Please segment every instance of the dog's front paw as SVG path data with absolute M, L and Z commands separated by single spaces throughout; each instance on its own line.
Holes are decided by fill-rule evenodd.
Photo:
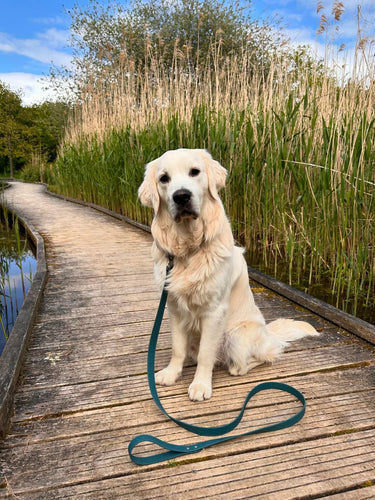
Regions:
M 209 383 L 202 383 L 192 382 L 192 383 L 189 387 L 188 392 L 190 400 L 195 401 L 202 401 L 206 399 L 210 399 L 212 395 L 212 385 Z
M 181 373 L 171 369 L 167 367 L 162 370 L 156 373 L 155 376 L 155 380 L 156 384 L 165 386 L 169 386 L 174 384 L 178 379 Z

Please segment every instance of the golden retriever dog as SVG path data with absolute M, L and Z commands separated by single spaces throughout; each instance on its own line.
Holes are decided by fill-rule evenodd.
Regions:
M 241 248 L 235 246 L 230 225 L 217 192 L 225 185 L 227 172 L 205 149 L 180 149 L 167 152 L 146 166 L 144 179 L 138 193 L 141 203 L 154 209 L 152 227 L 153 243 L 152 248 L 155 276 L 161 289 L 164 285 L 169 256 L 173 256 L 174 266 L 167 279 L 168 299 L 167 303 L 172 331 L 172 355 L 168 366 L 156 374 L 156 383 L 162 385 L 173 385 L 181 375 L 185 359 L 189 355 L 197 364 L 194 378 L 188 390 L 190 399 L 196 401 L 208 400 L 212 394 L 212 374 L 215 363 L 219 360 L 225 363 L 231 375 L 244 375 L 251 369 L 265 362 L 271 362 L 279 356 L 288 342 L 309 335 L 318 335 L 317 331 L 308 323 L 289 319 L 279 319 L 267 324 L 255 303 L 249 284 L 247 265 Z

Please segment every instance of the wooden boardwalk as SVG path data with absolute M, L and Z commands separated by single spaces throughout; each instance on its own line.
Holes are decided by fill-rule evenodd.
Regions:
M 259 366 L 244 377 L 234 378 L 221 369 L 215 370 L 213 398 L 205 403 L 191 403 L 186 394 L 194 368 L 187 366 L 182 379 L 176 386 L 159 390 L 167 410 L 178 418 L 202 425 L 217 425 L 230 421 L 237 413 L 249 389 L 260 381 L 279 380 L 293 385 L 307 397 L 307 414 L 297 425 L 286 430 L 242 438 L 169 463 L 143 467 L 135 466 L 128 457 L 127 448 L 130 439 L 139 433 L 151 433 L 169 441 L 186 443 L 198 439 L 166 420 L 150 398 L 145 372 L 148 341 L 159 298 L 153 279 L 150 252 L 151 238 L 147 233 L 91 209 L 57 199 L 46 194 L 44 186 L 16 184 L 4 194 L 10 204 L 45 237 L 49 275 L 16 396 L 15 411 L 9 434 L 1 446 L 2 471 L 0 498 L 43 499 L 75 498 L 110 499 L 116 498 L 149 499 L 174 497 L 179 499 L 302 498 L 367 499 L 375 497 L 375 347 L 253 283 L 256 299 L 268 321 L 280 316 L 302 317 L 312 322 L 321 332 L 321 336 L 293 343 L 281 359 L 272 365 Z M 292 414 L 300 405 L 291 398 L 268 391 L 254 399 L 238 431 L 261 426 Z M 170 356 L 169 327 L 167 319 L 163 324 L 158 347 L 157 368 L 162 367 Z

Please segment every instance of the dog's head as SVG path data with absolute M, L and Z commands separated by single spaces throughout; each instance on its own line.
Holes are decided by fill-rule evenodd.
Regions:
M 178 223 L 187 219 L 197 219 L 200 215 L 202 206 L 208 195 L 213 200 L 218 200 L 218 192 L 225 184 L 227 172 L 205 149 L 179 149 L 167 152 L 157 159 L 149 163 L 146 167 L 144 180 L 139 189 L 138 194 L 142 203 L 154 209 L 156 215 L 162 206 L 165 206 L 173 220 Z

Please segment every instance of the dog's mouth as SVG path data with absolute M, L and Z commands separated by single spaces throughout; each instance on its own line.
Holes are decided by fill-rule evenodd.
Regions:
M 186 208 L 179 210 L 178 212 L 175 216 L 175 221 L 178 223 L 183 222 L 181 221 L 192 219 L 190 220 L 195 220 L 198 218 L 198 214 L 194 211 Z

